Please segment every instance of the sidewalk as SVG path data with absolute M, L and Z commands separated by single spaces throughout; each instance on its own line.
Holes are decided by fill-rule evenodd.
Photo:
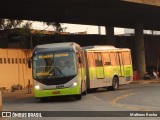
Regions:
M 152 79 L 148 80 L 136 80 L 131 82 L 130 84 L 147 84 L 156 83 L 160 83 L 160 79 Z
M 26 88 L 21 89 L 23 90 L 16 90 L 13 92 L 8 91 L 10 92 L 7 91 L 2 91 L 2 97 L 3 99 L 16 98 L 23 98 L 31 96 L 33 96 L 33 95 L 32 91 L 31 93 L 28 93 L 28 89 Z

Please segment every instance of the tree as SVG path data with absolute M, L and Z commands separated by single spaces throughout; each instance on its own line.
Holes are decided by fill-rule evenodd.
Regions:
M 25 22 L 23 20 L 19 20 L 7 19 L 0 19 L 0 30 L 4 30 L 9 29 L 19 28 L 30 29 L 32 25 L 33 21 L 28 21 L 27 23 L 23 24 Z M 57 32 L 63 32 L 68 28 L 65 27 L 64 29 L 61 24 L 62 23 L 56 22 L 42 22 L 45 24 L 49 26 L 52 26 L 55 30 Z
M 63 28 L 61 23 L 57 22 L 45 22 L 43 23 L 49 26 L 52 25 L 50 26 L 54 27 L 55 31 L 58 32 L 66 32 L 64 31 L 68 28 L 65 27 Z
M 22 29 L 18 29 L 20 30 L 18 31 L 20 35 L 26 36 L 31 34 L 31 29 L 30 29 L 32 25 L 32 22 L 27 22 L 24 24 L 23 25 L 21 28 Z
M 6 19 L 0 19 L 0 30 L 11 29 L 19 27 L 23 21 L 22 20 L 18 20 Z

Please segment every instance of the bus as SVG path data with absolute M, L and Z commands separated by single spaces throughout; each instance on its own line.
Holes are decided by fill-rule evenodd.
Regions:
M 33 53 L 32 60 L 33 58 L 33 76 L 34 82 L 33 80 L 34 88 L 34 94 L 36 98 L 40 98 L 41 101 L 44 101 L 47 97 L 54 96 L 59 96 L 72 95 L 76 97 L 76 99 L 81 99 L 82 94 L 86 94 L 87 89 L 86 82 L 86 67 L 85 60 L 82 48 L 77 44 L 75 43 L 55 43 L 53 44 L 49 44 L 39 45 L 34 48 Z
M 103 87 L 108 89 L 109 90 L 114 90 L 118 89 L 120 85 L 128 84 L 129 83 L 133 81 L 133 73 L 132 62 L 131 53 L 130 49 L 124 48 L 116 48 L 113 46 L 86 46 L 88 47 L 83 47 L 84 55 L 85 53 L 86 62 L 87 68 L 86 66 L 87 76 L 87 88 L 92 90 L 93 91 L 97 90 L 97 88 L 99 88 Z
M 109 89 L 114 90 L 118 89 L 120 84 L 121 85 L 130 83 L 133 79 L 132 63 L 130 49 L 124 48 L 116 48 L 112 46 L 91 46 L 81 47 L 77 44 L 73 42 L 66 43 L 60 43 L 48 44 L 40 45 L 36 46 L 33 52 L 33 64 L 34 94 L 36 98 L 40 98 L 42 101 L 51 96 L 66 96 L 70 95 L 75 96 L 76 99 L 81 99 L 82 95 L 87 93 L 87 90 L 91 90 L 95 91 L 98 88 L 105 88 Z

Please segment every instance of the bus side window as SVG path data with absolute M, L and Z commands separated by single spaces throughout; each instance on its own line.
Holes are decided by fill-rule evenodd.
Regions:
M 123 52 L 116 52 L 117 61 L 117 65 L 119 65 L 123 66 L 124 64 L 124 59 L 122 53 Z
M 123 52 L 124 65 L 130 65 L 131 63 L 131 61 L 130 52 L 126 51 L 128 52 Z
M 109 53 L 107 52 L 103 53 L 102 52 L 103 60 L 103 64 L 104 66 L 108 66 L 111 65 Z
M 95 53 L 95 62 L 97 67 L 99 67 L 103 66 L 102 63 L 102 58 L 101 53 Z
M 111 64 L 112 66 L 116 66 L 117 65 L 116 62 L 116 57 L 114 52 L 111 52 L 110 55 L 111 60 Z
M 89 52 L 87 52 L 87 56 L 88 64 L 89 67 L 94 67 L 95 65 L 93 64 L 95 64 L 93 60 L 94 60 L 93 57 L 93 53 Z

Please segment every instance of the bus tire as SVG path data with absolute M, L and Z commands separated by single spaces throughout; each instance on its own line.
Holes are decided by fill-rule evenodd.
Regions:
M 82 94 L 78 94 L 80 95 L 76 95 L 76 100 L 81 100 L 82 96 Z
M 117 77 L 113 77 L 112 84 L 112 88 L 113 90 L 117 90 L 119 87 L 119 82 Z
M 119 89 L 119 82 L 117 77 L 113 77 L 112 84 L 112 86 L 110 86 L 106 89 L 109 90 L 115 90 Z

